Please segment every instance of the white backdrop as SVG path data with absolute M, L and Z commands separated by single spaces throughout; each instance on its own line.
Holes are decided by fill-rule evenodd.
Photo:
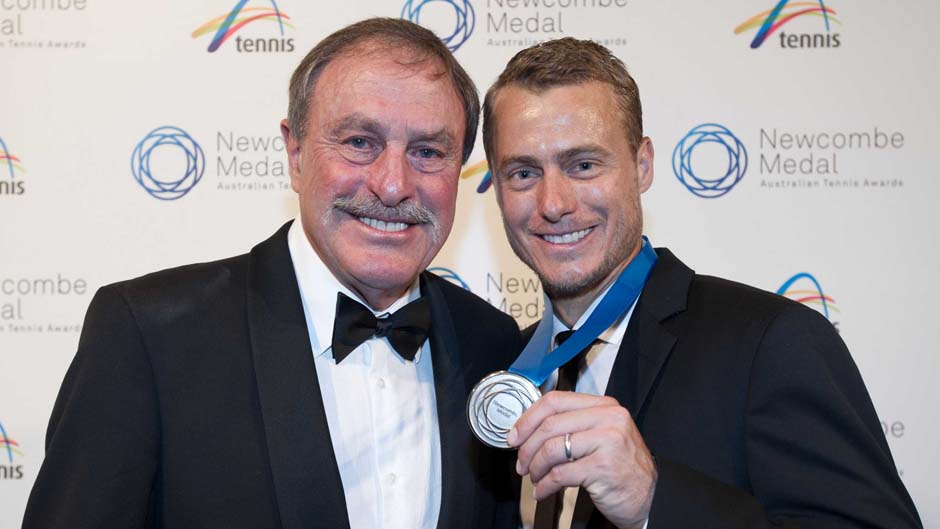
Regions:
M 569 35 L 601 41 L 625 61 L 640 86 L 646 129 L 656 148 L 656 182 L 644 198 L 646 232 L 656 245 L 668 246 L 699 272 L 727 277 L 796 298 L 825 312 L 847 342 L 866 381 L 899 468 L 927 527 L 940 527 L 937 386 L 940 327 L 934 322 L 940 285 L 932 276 L 937 272 L 940 122 L 938 48 L 928 22 L 940 18 L 940 4 L 926 0 L 815 2 L 784 7 L 761 45 L 750 47 L 778 0 L 508 0 L 236 1 L 0 0 L 0 293 L 0 529 L 18 528 L 29 490 L 42 461 L 45 428 L 59 384 L 74 353 L 85 308 L 98 286 L 162 268 L 243 253 L 296 214 L 295 198 L 288 186 L 277 122 L 286 115 L 287 80 L 298 61 L 318 40 L 344 25 L 368 16 L 410 16 L 446 38 L 483 92 L 516 50 L 540 40 Z M 434 265 L 446 268 L 476 293 L 528 323 L 541 311 L 537 282 L 507 248 L 492 190 L 477 192 L 483 173 L 470 167 L 460 187 L 457 225 Z M 226 40 L 209 52 L 220 23 L 237 10 Z M 469 165 L 485 158 L 479 144 Z

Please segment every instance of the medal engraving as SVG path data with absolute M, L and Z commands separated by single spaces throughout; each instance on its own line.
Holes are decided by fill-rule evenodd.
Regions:
M 500 448 L 510 448 L 506 441 L 509 431 L 520 417 L 541 395 L 537 387 L 528 379 L 518 374 L 506 371 L 500 371 L 487 376 L 474 387 L 468 401 L 468 418 L 472 431 L 480 441 L 490 446 Z

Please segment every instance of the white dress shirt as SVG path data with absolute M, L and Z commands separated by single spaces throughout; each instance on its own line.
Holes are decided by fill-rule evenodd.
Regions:
M 580 369 L 575 388 L 575 392 L 597 395 L 605 394 L 615 360 L 636 304 L 635 300 L 629 310 L 601 334 L 586 355 Z M 520 511 L 523 529 L 533 529 L 536 504 L 532 482 L 527 474 L 522 480 Z M 578 487 L 565 488 L 564 500 L 558 524 L 558 529 L 570 529 L 578 491 Z M 581 328 L 593 312 L 610 287 L 597 297 L 575 324 L 573 329 Z M 540 388 L 543 394 L 555 389 L 559 371 L 555 370 Z M 561 332 L 570 330 L 557 316 L 553 316 L 553 338 L 551 343 L 555 344 L 555 337 Z
M 436 528 L 439 516 L 441 491 L 440 444 L 430 347 L 426 339 L 412 362 L 402 359 L 384 338 L 371 338 L 358 347 L 338 365 L 333 361 L 331 344 L 337 294 L 341 292 L 368 307 L 366 303 L 337 280 L 310 246 L 298 217 L 289 229 L 288 244 L 300 291 L 318 379 L 335 456 L 342 482 L 351 529 L 397 529 Z M 387 309 L 376 314 L 392 313 L 420 295 L 417 280 L 410 290 Z M 319 473 L 328 470 L 312 468 L 308 472 Z

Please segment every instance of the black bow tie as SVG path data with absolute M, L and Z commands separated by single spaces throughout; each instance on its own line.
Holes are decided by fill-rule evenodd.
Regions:
M 378 318 L 365 306 L 342 293 L 338 293 L 335 319 L 332 340 L 332 352 L 334 361 L 338 364 L 356 348 L 365 341 L 373 337 L 381 338 L 385 337 L 400 356 L 409 361 L 413 360 L 419 348 L 427 338 L 430 329 L 431 315 L 427 299 L 423 297 L 411 302 L 387 317 Z

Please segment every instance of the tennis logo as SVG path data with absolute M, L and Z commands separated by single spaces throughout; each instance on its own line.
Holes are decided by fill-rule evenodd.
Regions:
M 399 17 L 429 28 L 436 33 L 452 52 L 457 51 L 470 37 L 475 27 L 475 12 L 469 0 L 406 0 Z
M 290 52 L 294 51 L 294 39 L 285 37 L 285 27 L 293 29 L 289 16 L 281 11 L 274 0 L 267 2 L 257 2 L 262 6 L 247 6 L 250 0 L 239 0 L 229 12 L 212 19 L 195 29 L 191 34 L 192 38 L 199 38 L 209 34 L 213 35 L 207 50 L 211 53 L 216 51 L 234 35 L 235 50 L 240 53 Z M 236 34 L 249 25 L 253 28 L 267 26 L 275 31 L 272 37 L 270 30 L 267 37 L 256 36 L 248 37 Z
M 703 198 L 718 198 L 730 192 L 745 176 L 748 165 L 747 151 L 742 142 L 728 129 L 722 125 L 714 123 L 706 123 L 694 127 L 679 141 L 673 152 L 672 165 L 675 176 L 691 193 Z
M 492 184 L 491 174 L 489 170 L 487 160 L 483 160 L 468 166 L 462 170 L 460 177 L 462 179 L 468 179 L 483 174 L 482 178 L 477 188 L 477 193 L 484 193 Z
M 18 480 L 23 478 L 23 466 L 16 464 L 16 459 L 23 456 L 18 443 L 9 436 L 0 422 L 0 480 Z
M 841 34 L 832 32 L 832 24 L 842 24 L 835 16 L 836 12 L 825 4 L 823 0 L 811 1 L 797 1 L 781 0 L 772 8 L 757 14 L 738 25 L 734 30 L 735 35 L 758 29 L 749 46 L 753 49 L 759 48 L 773 34 L 778 33 L 779 44 L 781 48 L 789 49 L 810 48 L 837 48 L 841 46 Z M 815 28 L 826 30 L 822 33 L 786 33 L 782 28 L 795 20 L 805 20 L 812 19 L 821 21 Z
M 188 133 L 178 127 L 164 126 L 153 130 L 143 137 L 133 151 L 131 161 L 131 170 L 136 181 L 145 191 L 155 198 L 162 200 L 176 200 L 186 195 L 202 178 L 205 168 L 205 158 L 202 148 Z
M 15 155 L 11 153 L 1 136 L 0 138 L 0 195 L 23 195 L 25 192 L 25 182 L 22 178 L 17 176 L 25 172 L 25 170 L 20 163 L 20 159 Z
M 802 272 L 794 275 L 788 279 L 777 289 L 776 293 L 783 296 L 813 308 L 824 316 L 838 329 L 838 322 L 834 320 L 834 314 L 840 312 L 833 298 L 825 294 L 818 280 L 812 274 Z

